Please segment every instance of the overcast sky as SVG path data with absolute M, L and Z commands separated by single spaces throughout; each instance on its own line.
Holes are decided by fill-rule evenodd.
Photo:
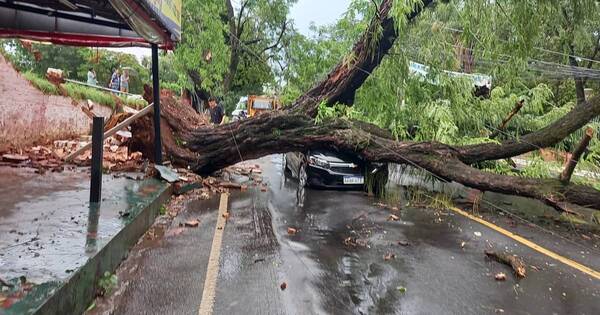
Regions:
M 329 24 L 331 24 L 337 20 L 348 8 L 350 0 L 299 0 L 291 10 L 290 16 L 293 20 L 298 30 L 305 35 L 309 35 L 309 27 L 311 22 L 313 22 L 318 26 Z
M 290 11 L 290 18 L 293 19 L 298 31 L 305 35 L 309 35 L 309 25 L 314 22 L 318 26 L 334 23 L 347 9 L 351 0 L 299 0 Z M 140 61 L 143 56 L 150 56 L 151 53 L 149 48 L 113 48 L 109 49 L 134 54 Z

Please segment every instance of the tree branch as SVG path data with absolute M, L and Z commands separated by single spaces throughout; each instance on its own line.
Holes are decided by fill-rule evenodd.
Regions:
M 558 143 L 574 132 L 583 127 L 592 119 L 600 114 L 600 95 L 598 95 L 580 105 L 574 107 L 569 113 L 545 127 L 539 130 L 523 136 L 518 139 L 512 139 L 504 141 L 500 144 L 494 143 L 487 143 L 457 147 L 456 149 L 460 152 L 459 159 L 465 163 L 470 164 L 482 161 L 504 159 L 526 153 L 535 150 L 552 146 Z
M 394 19 L 389 15 L 393 5 L 393 0 L 384 0 L 379 7 L 379 15 L 372 20 L 368 28 L 354 45 L 350 53 L 353 57 L 353 64 L 347 64 L 342 59 L 324 80 L 318 83 L 309 91 L 297 99 L 291 107 L 293 111 L 305 113 L 312 117 L 316 116 L 318 104 L 322 101 L 330 105 L 341 103 L 349 105 L 353 104 L 356 91 L 380 63 L 383 58 L 391 48 L 397 36 Z M 410 21 L 419 15 L 424 8 L 432 4 L 434 0 L 424 0 L 422 6 L 416 6 L 411 13 L 407 15 L 407 20 Z M 379 27 L 383 30 L 376 39 L 374 30 Z
M 262 52 L 264 52 L 268 50 L 278 47 L 282 39 L 287 27 L 287 21 L 284 21 L 282 25 L 281 31 L 275 43 L 263 49 Z

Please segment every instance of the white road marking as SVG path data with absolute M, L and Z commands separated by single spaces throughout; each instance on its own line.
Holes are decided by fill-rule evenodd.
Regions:
M 213 311 L 215 296 L 217 280 L 219 272 L 219 263 L 224 229 L 227 220 L 225 216 L 228 206 L 228 193 L 222 193 L 220 197 L 220 202 L 217 221 L 207 268 L 206 277 L 203 290 L 202 298 L 199 310 L 199 315 L 209 315 L 213 314 Z

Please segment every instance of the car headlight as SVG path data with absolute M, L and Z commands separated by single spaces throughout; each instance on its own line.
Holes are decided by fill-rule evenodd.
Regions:
M 329 168 L 330 166 L 329 162 L 320 158 L 313 156 L 309 156 L 309 164 L 315 166 L 321 167 L 324 168 Z

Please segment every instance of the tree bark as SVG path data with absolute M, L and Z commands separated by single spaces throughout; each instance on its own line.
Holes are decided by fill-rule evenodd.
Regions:
M 318 103 L 323 101 L 330 105 L 338 102 L 351 103 L 355 92 L 377 66 L 394 42 L 396 35 L 393 20 L 388 16 L 393 0 L 384 0 L 369 28 L 353 48 L 356 67 L 340 63 L 327 78 L 297 100 L 289 110 L 281 112 L 271 112 L 248 119 L 218 126 L 211 126 L 199 115 L 189 107 L 182 106 L 172 97 L 165 96 L 161 99 L 162 111 L 161 129 L 165 156 L 175 164 L 190 168 L 196 172 L 206 174 L 244 160 L 254 159 L 265 155 L 320 148 L 328 148 L 342 152 L 355 153 L 367 160 L 411 165 L 425 170 L 444 180 L 457 182 L 476 189 L 535 198 L 554 206 L 563 202 L 567 202 L 600 209 L 600 191 L 588 186 L 561 183 L 558 179 L 535 179 L 495 174 L 482 171 L 468 165 L 476 162 L 508 158 L 557 143 L 573 132 L 584 126 L 588 121 L 600 113 L 600 97 L 596 97 L 575 107 L 572 111 L 545 128 L 524 136 L 519 140 L 508 140 L 504 142 L 455 147 L 437 142 L 397 142 L 388 132 L 368 123 L 338 119 L 332 119 L 318 124 L 312 119 L 316 114 Z M 132 144 L 134 150 L 140 150 L 147 156 L 152 157 L 153 132 L 151 119 L 147 117 L 134 126 Z M 381 25 L 384 36 L 374 39 L 372 30 Z M 422 8 L 418 6 L 407 18 L 413 19 Z M 375 53 L 367 47 L 377 47 Z M 432 1 L 423 1 L 427 6 Z
M 389 16 L 394 0 L 384 0 L 380 6 L 376 15 L 363 35 L 355 44 L 349 56 L 351 61 L 344 60 L 340 61 L 327 77 L 295 101 L 292 107 L 296 112 L 306 113 L 309 117 L 315 117 L 319 103 L 324 102 L 330 105 L 338 103 L 353 105 L 356 91 L 364 82 L 372 72 L 381 62 L 393 45 L 398 35 L 394 19 Z M 416 6 L 406 19 L 410 21 L 419 15 L 424 8 L 432 4 L 434 0 L 424 0 L 422 6 Z M 383 30 L 378 37 L 377 28 Z
M 588 127 L 585 132 L 583 136 L 581 141 L 570 157 L 568 159 L 565 168 L 561 174 L 560 179 L 562 183 L 566 184 L 570 182 L 572 175 L 579 160 L 581 156 L 585 151 L 589 144 L 592 138 L 594 133 L 593 129 Z
M 520 111 L 524 104 L 524 100 L 519 100 L 516 104 L 512 111 L 505 118 L 497 128 L 497 130 L 493 131 L 491 135 L 489 137 L 492 139 L 497 137 L 506 127 L 508 123 L 516 114 Z

